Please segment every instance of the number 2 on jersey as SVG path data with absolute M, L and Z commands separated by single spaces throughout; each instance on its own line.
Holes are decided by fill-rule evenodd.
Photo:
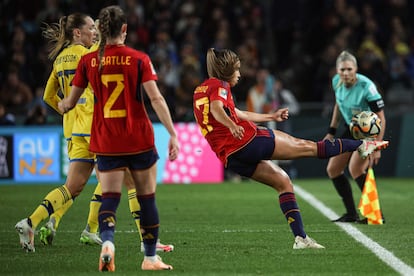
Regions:
M 115 81 L 116 85 L 109 97 L 104 106 L 104 118 L 117 118 L 126 117 L 126 109 L 112 109 L 116 101 L 120 96 L 124 90 L 124 75 L 122 74 L 103 74 L 101 77 L 102 82 L 108 89 L 109 87 L 109 83 Z

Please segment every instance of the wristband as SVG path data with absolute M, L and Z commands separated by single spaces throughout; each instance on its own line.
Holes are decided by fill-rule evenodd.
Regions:
M 337 128 L 333 127 L 329 127 L 328 130 L 328 134 L 335 135 L 337 130 Z

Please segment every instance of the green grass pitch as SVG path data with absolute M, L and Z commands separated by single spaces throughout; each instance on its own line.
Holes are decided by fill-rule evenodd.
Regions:
M 226 182 L 222 184 L 176 185 L 158 185 L 157 202 L 161 220 L 160 237 L 162 242 L 175 244 L 174 252 L 159 254 L 165 262 L 175 266 L 173 271 L 154 272 L 171 275 L 399 275 L 399 273 L 380 260 L 376 255 L 356 241 L 344 231 L 297 195 L 307 233 L 327 248 L 323 250 L 292 250 L 293 237 L 279 207 L 277 194 L 270 188 L 253 182 L 232 183 Z M 0 185 L 0 204 L 1 208 L 0 231 L 0 275 L 98 275 L 99 246 L 84 246 L 79 243 L 79 236 L 86 223 L 90 197 L 95 185 L 88 185 L 61 222 L 52 246 L 43 246 L 36 235 L 36 253 L 26 253 L 20 247 L 14 227 L 17 221 L 29 215 L 55 185 Z M 389 251 L 410 267 L 414 267 L 414 179 L 377 178 L 380 202 L 387 222 L 383 225 L 354 225 L 357 229 Z M 141 271 L 140 266 L 143 256 L 139 249 L 139 243 L 135 225 L 129 212 L 126 191 L 124 191 L 117 215 L 117 231 L 115 235 L 116 251 L 116 275 L 155 275 L 154 273 Z M 293 182 L 310 193 L 339 215 L 343 213 L 342 203 L 328 179 L 298 179 Z M 353 182 L 355 201 L 359 200 L 360 193 Z

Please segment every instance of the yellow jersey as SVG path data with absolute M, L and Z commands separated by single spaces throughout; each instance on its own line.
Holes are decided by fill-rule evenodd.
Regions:
M 76 116 L 73 127 L 72 132 L 72 136 L 90 136 L 93 116 L 94 108 L 94 94 L 92 88 L 89 83 L 89 85 L 84 91 L 77 104 L 75 109 L 76 111 Z M 99 45 L 95 42 L 87 52 L 92 52 L 97 50 Z
M 70 45 L 62 50 L 56 58 L 53 64 L 53 68 L 48 80 L 43 98 L 46 103 L 58 112 L 61 113 L 58 108 L 58 104 L 61 99 L 59 95 L 59 90 L 63 97 L 68 97 L 71 90 L 71 83 L 76 71 L 77 66 L 81 56 L 88 52 L 90 50 L 82 45 Z M 93 110 L 93 92 L 87 87 L 80 98 L 75 108 L 67 113 L 63 114 L 63 131 L 65 139 L 70 139 L 73 134 L 84 136 L 90 134 Z

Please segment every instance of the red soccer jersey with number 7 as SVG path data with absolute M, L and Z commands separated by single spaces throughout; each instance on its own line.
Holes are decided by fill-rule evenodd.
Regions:
M 256 126 L 254 123 L 247 121 L 241 121 L 237 116 L 235 110 L 235 106 L 231 92 L 229 83 L 214 78 L 210 78 L 197 87 L 194 92 L 193 99 L 193 105 L 194 115 L 203 135 L 206 139 L 213 150 L 221 161 L 226 164 L 228 156 L 240 149 L 254 138 L 256 134 Z M 221 101 L 228 116 L 238 125 L 242 126 L 245 131 L 244 136 L 241 140 L 234 138 L 229 129 L 214 118 L 210 111 L 210 103 L 216 100 Z

